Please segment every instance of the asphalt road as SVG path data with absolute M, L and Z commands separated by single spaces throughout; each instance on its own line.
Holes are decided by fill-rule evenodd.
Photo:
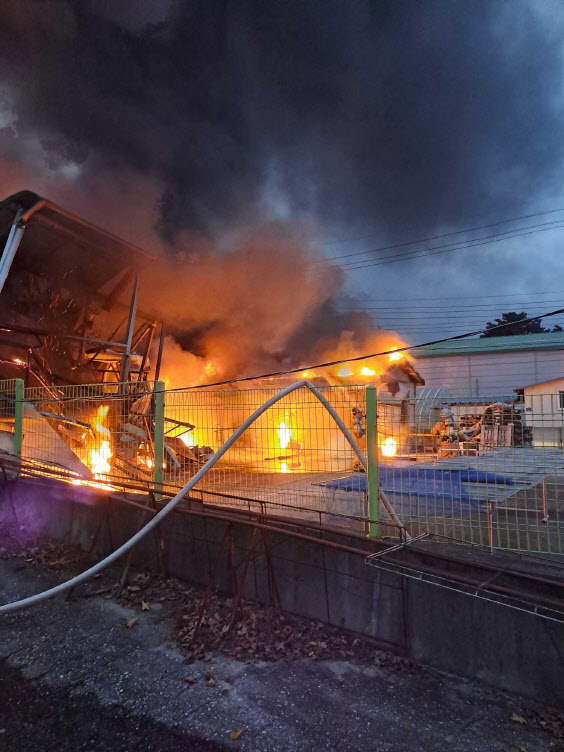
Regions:
M 257 752 L 281 751 L 432 752 L 505 752 L 562 750 L 561 743 L 543 729 L 511 719 L 513 714 L 527 719 L 532 703 L 452 676 L 426 670 L 406 671 L 389 667 L 355 665 L 344 661 L 315 661 L 308 659 L 248 664 L 216 655 L 188 666 L 174 644 L 170 625 L 156 607 L 146 612 L 129 609 L 99 596 L 68 602 L 54 598 L 33 609 L 17 612 L 0 619 L 0 658 L 2 665 L 0 692 L 0 749 L 15 752 L 155 750 L 164 752 L 235 749 Z M 0 562 L 0 603 L 40 591 L 57 581 L 57 577 L 14 559 Z M 229 739 L 232 729 L 243 730 L 238 740 Z M 205 678 L 211 667 L 215 673 L 212 687 Z

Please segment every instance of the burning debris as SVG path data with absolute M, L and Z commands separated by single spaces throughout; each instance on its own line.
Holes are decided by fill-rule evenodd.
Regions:
M 161 468 L 163 482 L 174 485 L 201 466 L 264 399 L 264 390 L 280 389 L 303 377 L 319 387 L 343 387 L 343 399 L 337 410 L 348 424 L 358 403 L 357 385 L 376 384 L 383 398 L 406 400 L 423 381 L 399 347 L 403 345 L 394 333 L 374 332 L 363 315 L 336 314 L 330 306 L 340 284 L 332 270 L 310 275 L 310 256 L 304 245 L 286 237 L 265 249 L 266 239 L 245 239 L 231 252 L 219 254 L 209 249 L 195 253 L 189 266 L 184 259 L 161 258 L 156 266 L 142 251 L 54 205 L 27 190 L 0 202 L 0 237 L 5 239 L 0 316 L 4 337 L 0 342 L 0 378 L 23 377 L 27 388 L 24 421 L 23 457 L 42 462 L 45 468 L 65 468 L 74 482 L 109 489 L 118 478 L 151 484 Z M 305 409 L 296 395 L 277 406 L 230 450 L 229 465 L 267 473 L 295 473 L 346 468 L 352 461 L 351 452 L 318 403 Z M 155 468 L 155 415 L 150 376 L 164 378 L 167 387 L 202 385 L 256 372 L 292 370 L 300 360 L 347 360 L 365 352 L 392 351 L 387 355 L 282 377 L 256 379 L 247 389 L 225 388 L 207 392 L 206 404 L 174 401 L 165 407 L 164 460 Z M 385 435 L 381 443 L 382 456 L 394 456 L 400 437 Z M 154 343 L 154 334 L 163 317 L 171 333 Z M 9 431 L 13 406 L 5 399 L 3 425 Z M 86 390 L 68 390 L 88 383 Z M 140 304 L 152 313 L 140 313 Z

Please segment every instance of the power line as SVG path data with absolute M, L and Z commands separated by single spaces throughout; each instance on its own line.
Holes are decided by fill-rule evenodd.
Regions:
M 339 359 L 323 363 L 305 366 L 287 370 L 215 382 L 210 384 L 200 384 L 190 387 L 185 387 L 172 391 L 186 391 L 192 389 L 199 389 L 263 379 L 295 374 L 352 362 L 356 362 L 384 355 L 405 352 L 415 349 L 476 336 L 483 333 L 484 329 L 430 341 L 412 346 L 405 346 L 379 352 L 343 359 Z M 521 323 L 547 318 L 559 314 L 564 314 L 564 307 L 541 315 L 531 319 L 524 319 Z M 488 331 L 508 326 L 505 324 L 494 327 Z
M 448 248 L 456 251 L 456 246 L 464 246 L 469 243 L 474 243 L 481 240 L 486 240 L 492 238 L 501 238 L 504 236 L 512 237 L 514 233 L 520 233 L 526 230 L 531 230 L 541 228 L 545 228 L 549 229 L 553 226 L 558 226 L 564 221 L 564 217 L 559 219 L 526 226 L 525 227 L 509 229 L 499 233 L 493 233 L 490 235 L 481 236 L 474 238 L 466 238 L 462 240 L 454 242 L 450 242 L 440 245 L 434 247 L 437 248 Z M 387 259 L 401 257 L 408 257 L 430 249 L 428 248 L 412 249 L 404 254 L 398 254 L 396 253 L 380 257 L 382 259 Z M 344 268 L 352 265 L 365 263 L 370 260 L 357 259 L 357 260 L 344 264 L 336 264 Z M 384 249 L 376 248 L 361 252 L 364 255 L 375 253 Z M 317 259 L 315 263 L 324 263 L 325 259 Z M 329 260 L 338 260 L 339 256 L 334 258 Z M 346 258 L 346 255 L 341 258 Z
M 395 354 L 423 348 L 438 344 L 474 337 L 483 333 L 485 329 L 481 329 L 449 337 L 436 339 L 415 345 L 408 345 L 378 352 L 320 363 L 289 369 L 256 375 L 224 380 L 206 384 L 199 384 L 168 390 L 153 390 L 152 394 L 170 392 L 178 392 L 222 386 L 301 373 L 348 363 L 357 362 L 385 355 Z M 564 307 L 529 319 L 523 319 L 520 324 L 547 318 L 559 314 L 564 314 Z M 94 401 L 98 400 L 123 399 L 122 394 L 107 395 L 92 396 L 87 399 Z M 39 400 L 43 403 L 74 401 L 76 397 L 52 398 Z M 489 332 L 502 328 L 507 327 L 507 323 L 490 328 Z M 561 344 L 561 339 L 555 339 L 554 344 Z M 495 345 L 489 352 L 496 350 Z M 499 346 L 499 350 L 507 350 Z
M 472 309 L 482 308 L 490 310 L 499 310 L 499 304 L 493 303 L 464 304 L 462 303 L 454 307 L 438 305 L 430 306 L 409 306 L 407 310 L 412 311 L 457 311 L 461 309 Z M 405 301 L 398 301 L 398 306 L 371 306 L 359 304 L 347 306 L 340 304 L 338 306 L 338 311 L 354 311 L 358 310 L 365 311 L 395 311 L 405 303 Z M 544 300 L 528 301 L 524 303 L 517 303 L 515 302 L 503 304 L 507 307 L 535 306 L 562 302 L 562 298 L 554 300 Z
M 390 312 L 386 312 L 380 318 L 388 320 L 413 320 L 430 321 L 440 319 L 451 319 L 478 320 L 482 321 L 493 316 L 486 312 L 481 312 L 473 313 L 470 311 L 460 310 L 458 311 L 448 311 L 432 313 L 422 313 L 406 311 Z M 531 311 L 527 317 L 534 319 L 539 312 L 535 312 Z M 378 317 L 378 311 L 372 312 L 364 312 L 371 316 Z M 505 324 L 512 323 L 518 323 L 522 320 L 518 320 L 514 322 L 504 322 Z
M 564 295 L 564 290 L 553 291 L 534 291 L 526 293 L 516 293 L 498 294 L 477 296 L 475 295 L 470 296 L 475 299 L 496 298 L 500 298 L 509 297 L 513 298 L 532 295 L 550 295 L 554 294 L 559 295 Z M 454 300 L 459 300 L 461 296 L 457 295 L 458 296 L 419 298 L 415 298 L 410 296 L 410 300 L 417 301 L 431 301 Z M 394 302 L 398 300 L 398 296 L 393 298 L 372 298 L 364 299 L 364 302 L 376 301 L 389 302 Z
M 433 236 L 417 240 L 407 241 L 382 247 L 375 249 L 332 257 L 328 257 L 326 260 L 332 260 L 349 257 L 398 248 L 425 242 L 428 242 L 446 237 L 451 237 L 460 234 L 469 233 L 507 223 L 562 212 L 564 209 L 553 209 L 542 212 L 534 213 L 491 223 L 474 227 Z M 328 241 L 324 245 L 334 244 L 340 242 L 353 242 L 351 241 Z M 366 235 L 356 239 L 364 239 L 374 237 L 374 235 Z M 311 263 L 319 263 L 325 260 L 319 260 Z
M 425 249 L 430 251 L 429 253 L 421 252 L 416 252 L 410 255 L 406 254 L 402 254 L 395 256 L 386 257 L 382 260 L 361 262 L 355 265 L 351 264 L 337 265 L 330 265 L 319 270 L 314 270 L 314 273 L 320 273 L 328 269 L 338 269 L 350 271 L 357 269 L 365 268 L 427 257 L 446 253 L 458 250 L 463 250 L 500 242 L 546 231 L 564 228 L 564 224 L 557 224 L 559 225 L 548 227 L 543 227 L 525 232 L 520 232 L 513 235 L 501 238 L 499 237 L 487 240 L 476 239 L 482 242 L 478 242 L 468 241 L 468 244 L 455 248 L 450 247 L 445 250 Z M 441 245 L 436 248 L 443 248 Z

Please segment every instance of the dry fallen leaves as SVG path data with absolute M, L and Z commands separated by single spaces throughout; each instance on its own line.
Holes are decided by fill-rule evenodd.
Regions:
M 523 746 L 519 746 L 518 748 L 518 752 L 527 752 L 526 748 Z
M 139 620 L 140 616 L 136 616 L 128 621 L 126 625 L 129 629 L 133 627 L 136 623 Z
M 511 717 L 511 721 L 512 720 L 521 724 L 525 724 L 526 722 L 525 718 L 516 714 L 517 713 L 513 712 Z
M 210 677 L 207 681 L 206 683 L 208 687 L 214 687 L 216 684 L 215 679 L 214 681 L 213 677 Z
M 150 606 L 151 605 L 147 602 L 143 600 L 141 602 L 141 610 L 144 611 L 145 611 L 149 610 Z
M 242 729 L 232 729 L 229 735 L 230 739 L 235 740 L 237 740 L 241 735 L 243 731 Z

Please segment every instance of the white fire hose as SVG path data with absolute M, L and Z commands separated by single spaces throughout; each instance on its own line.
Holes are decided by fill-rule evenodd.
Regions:
M 68 581 L 35 595 L 0 606 L 0 614 L 14 611 L 34 605 L 42 601 L 69 590 L 92 577 L 116 561 L 135 546 L 138 542 L 162 522 L 162 521 L 197 484 L 230 448 L 244 432 L 250 426 L 268 409 L 274 404 L 296 389 L 303 387 L 310 389 L 331 415 L 349 443 L 364 468 L 367 469 L 367 461 L 354 438 L 330 403 L 315 386 L 305 379 L 285 388 L 269 399 L 240 425 L 233 434 L 174 497 L 142 528 L 126 542 L 101 561 Z M 396 525 L 403 527 L 382 491 L 381 500 L 386 510 Z

